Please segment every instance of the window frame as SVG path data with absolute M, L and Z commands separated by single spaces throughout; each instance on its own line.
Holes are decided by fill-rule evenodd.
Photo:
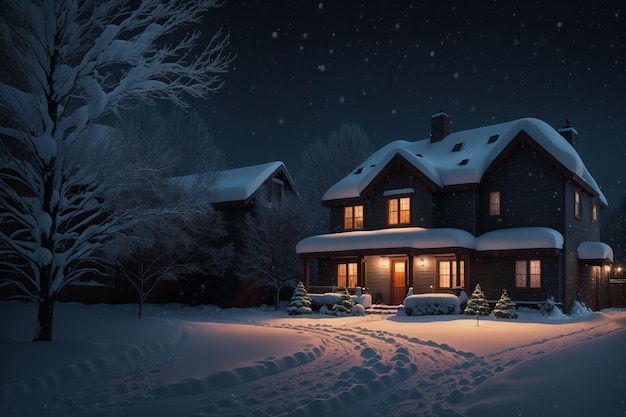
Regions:
M 582 219 L 582 194 L 579 189 L 575 189 L 574 192 L 574 217 L 578 219 Z
M 489 193 L 489 199 L 488 204 L 489 208 L 488 213 L 490 217 L 498 217 L 502 215 L 502 194 L 501 190 L 490 190 Z M 497 194 L 497 202 L 494 202 L 492 197 Z M 497 212 L 493 209 L 497 207 Z
M 514 268 L 514 285 L 515 289 L 536 290 L 542 288 L 542 268 L 540 259 L 519 259 L 515 261 Z
M 358 286 L 358 266 L 357 262 L 345 262 L 337 264 L 337 275 L 336 284 L 337 288 L 354 288 Z M 340 279 L 342 279 L 344 286 L 340 285 Z M 353 282 L 353 286 L 349 285 Z
M 406 225 L 411 223 L 411 196 L 395 196 L 387 198 L 387 225 L 392 226 Z M 392 203 L 395 203 L 396 209 L 392 211 Z
M 453 258 L 439 258 L 436 263 L 437 267 L 436 276 L 436 285 L 438 289 L 452 289 L 456 286 L 456 282 L 457 268 L 460 268 L 460 286 L 463 287 L 465 286 L 465 260 L 460 259 L 457 264 L 457 259 Z M 442 270 L 447 268 L 442 268 L 442 263 L 443 265 L 447 264 L 448 274 L 449 286 L 442 285 Z
M 364 222 L 363 205 L 355 205 L 353 206 L 344 206 L 343 230 L 364 230 Z M 357 215 L 357 212 L 360 212 L 360 216 Z
M 598 223 L 598 205 L 593 201 L 591 201 L 591 209 L 590 218 L 592 223 Z

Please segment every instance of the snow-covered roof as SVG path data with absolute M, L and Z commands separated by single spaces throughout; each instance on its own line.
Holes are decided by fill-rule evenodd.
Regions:
M 466 231 L 460 229 L 446 228 L 434 228 L 430 229 L 415 227 L 395 228 L 367 231 L 355 231 L 317 235 L 303 239 L 296 246 L 297 254 L 342 252 L 360 250 L 393 249 L 413 248 L 418 249 L 463 248 L 484 251 L 534 249 L 563 249 L 563 236 L 556 230 L 543 227 L 525 227 L 504 229 L 485 233 L 479 237 L 475 237 Z
M 405 228 L 395 228 L 366 231 L 356 231 L 318 235 L 309 237 L 302 240 L 295 246 L 298 254 L 335 252 L 356 250 L 413 248 L 420 249 L 445 248 L 474 248 L 474 236 L 461 229 L 443 228 L 428 229 L 417 227 L 409 227 Z
M 611 247 L 607 244 L 602 242 L 581 242 L 577 249 L 578 258 L 582 260 L 608 260 L 613 263 L 613 251 Z
M 193 174 L 172 179 L 172 181 L 187 190 L 193 190 L 197 185 L 202 183 L 203 178 L 209 178 L 208 183 L 207 195 L 210 203 L 220 203 L 238 201 L 244 201 L 251 197 L 261 186 L 267 179 L 282 167 L 288 177 L 289 175 L 283 162 L 279 161 L 275 161 L 267 163 L 226 170 L 215 173 L 209 173 Z M 293 183 L 289 177 L 289 183 Z
M 421 172 L 439 187 L 479 183 L 488 168 L 520 131 L 525 131 L 544 149 L 596 192 L 603 203 L 607 204 L 605 197 L 574 148 L 552 127 L 539 119 L 531 118 L 524 118 L 509 122 L 451 133 L 442 140 L 433 143 L 428 139 L 411 142 L 403 140 L 396 140 L 381 148 L 369 157 L 352 172 L 327 190 L 323 197 L 323 201 L 359 198 L 362 192 L 396 155 L 401 156 Z M 453 152 L 456 145 L 459 149 Z
M 513 228 L 497 230 L 485 233 L 476 238 L 476 243 L 475 250 L 480 251 L 515 250 L 518 249 L 543 249 L 552 248 L 563 249 L 564 238 L 559 232 L 553 229 L 544 227 L 521 227 L 519 228 Z

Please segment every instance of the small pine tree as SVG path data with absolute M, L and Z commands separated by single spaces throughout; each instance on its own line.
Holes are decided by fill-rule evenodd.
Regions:
M 474 291 L 471 296 L 467 303 L 464 313 L 468 315 L 489 315 L 490 310 L 489 305 L 481 288 L 479 284 L 477 284 Z
M 346 291 L 341 294 L 340 300 L 334 305 L 333 304 L 332 310 L 335 314 L 340 315 L 352 315 L 352 309 L 355 304 L 352 300 L 348 292 Z
M 509 296 L 505 288 L 499 300 L 496 304 L 491 314 L 492 316 L 501 318 L 512 319 L 517 319 L 518 315 L 516 311 L 516 305 Z
M 289 306 L 287 307 L 287 311 L 289 315 L 293 315 L 312 314 L 312 302 L 306 291 L 304 284 L 301 282 L 299 282 L 295 289 L 291 298 Z

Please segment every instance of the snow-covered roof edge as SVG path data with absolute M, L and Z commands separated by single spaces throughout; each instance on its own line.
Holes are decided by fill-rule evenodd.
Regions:
M 562 234 L 553 229 L 544 227 L 526 227 L 503 229 L 486 233 L 476 238 L 468 232 L 460 229 L 407 227 L 365 231 L 355 231 L 318 235 L 309 237 L 302 240 L 295 246 L 297 254 L 322 253 L 362 250 L 376 250 L 412 248 L 417 249 L 464 248 L 481 251 L 519 250 L 532 249 L 562 249 L 564 240 Z
M 397 140 L 389 143 L 375 152 L 353 171 L 328 189 L 321 200 L 328 201 L 360 198 L 361 193 L 396 156 L 401 156 L 438 186 L 456 185 L 478 183 L 489 166 L 521 131 L 525 131 L 545 150 L 598 194 L 600 200 L 603 204 L 608 205 L 606 198 L 589 172 L 575 149 L 551 126 L 537 118 L 523 118 L 504 123 L 451 133 L 438 143 L 432 143 L 427 139 L 411 142 L 404 140 Z M 451 145 L 462 144 L 460 152 L 450 152 Z M 495 137 L 495 141 L 486 141 L 490 137 Z
M 215 172 L 208 172 L 172 178 L 171 181 L 184 189 L 193 190 L 197 185 L 202 183 L 202 178 L 209 178 L 206 189 L 198 191 L 206 191 L 208 202 L 215 203 L 220 203 L 244 201 L 250 198 L 261 186 L 266 181 L 279 170 L 283 170 L 291 188 L 295 187 L 293 181 L 285 165 L 282 161 L 274 161 L 266 163 L 242 167 Z
M 580 243 L 577 249 L 577 255 L 580 260 L 607 260 L 613 262 L 614 258 L 614 254 L 612 248 L 607 244 L 603 242 L 590 242 L 586 241 Z

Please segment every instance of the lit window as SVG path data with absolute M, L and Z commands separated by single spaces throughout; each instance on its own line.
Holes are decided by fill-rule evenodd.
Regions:
M 500 191 L 493 191 L 489 193 L 489 214 L 492 216 L 497 216 L 501 215 L 501 195 Z
M 574 204 L 575 202 L 574 210 L 574 214 L 576 218 L 581 218 L 582 216 L 582 200 L 580 191 L 576 190 L 575 189 L 574 196 Z
M 438 262 L 438 288 L 452 288 L 458 284 L 456 284 L 457 270 L 457 262 L 452 260 L 442 260 Z M 464 285 L 464 261 L 460 261 L 460 266 L 459 275 L 460 281 L 459 285 L 463 287 Z
M 337 269 L 337 288 L 355 288 L 357 285 L 357 263 L 339 263 Z
M 404 197 L 400 198 L 388 199 L 388 221 L 390 225 L 401 224 L 406 224 L 410 222 L 410 197 Z
M 357 206 L 350 206 L 344 208 L 344 229 L 347 230 L 359 229 L 363 229 L 363 205 Z
M 598 208 L 596 204 L 594 203 L 592 203 L 591 208 L 591 220 L 593 223 L 597 223 L 598 221 Z
M 522 260 L 515 262 L 515 288 L 541 288 L 541 260 Z

